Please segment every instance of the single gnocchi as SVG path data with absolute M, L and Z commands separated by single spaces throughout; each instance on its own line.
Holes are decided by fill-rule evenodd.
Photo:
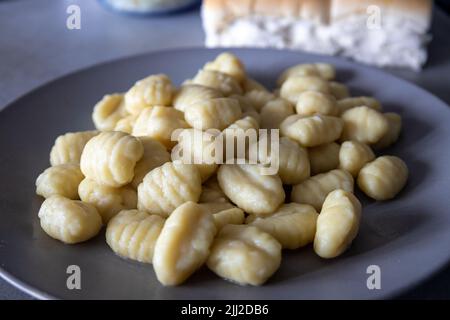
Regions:
M 339 168 L 347 171 L 353 175 L 353 177 L 357 177 L 358 173 L 365 164 L 375 159 L 375 155 L 372 150 L 369 146 L 363 143 L 356 141 L 345 141 L 341 146 L 339 153 Z
M 323 205 L 323 207 L 317 220 L 317 228 L 314 240 L 314 250 L 321 258 L 333 258 L 341 254 L 346 250 L 357 235 L 359 228 L 361 216 L 361 205 L 357 198 L 351 193 L 342 189 L 338 189 L 328 194 Z
M 205 86 L 213 88 L 219 90 L 223 95 L 228 96 L 235 94 L 242 94 L 243 92 L 242 88 L 237 80 L 232 76 L 221 72 L 209 70 L 200 70 L 197 74 L 192 80 L 192 84 L 196 84 Z
M 211 62 L 206 63 L 203 69 L 206 70 L 217 71 L 231 76 L 239 82 L 245 81 L 246 73 L 244 67 L 241 61 L 234 55 L 228 52 L 224 52 L 217 56 L 215 60 Z
M 243 82 L 242 85 L 242 86 L 244 93 L 246 93 L 255 90 L 268 91 L 266 87 L 265 86 L 254 79 L 250 77 L 246 77 Z
M 75 164 L 63 164 L 48 168 L 37 177 L 36 184 L 36 194 L 37 194 L 45 198 L 55 195 L 59 195 L 74 200 L 78 199 L 78 186 L 84 178 L 79 166 Z
M 359 107 L 355 107 L 346 111 L 341 115 L 344 123 L 341 140 L 343 141 L 350 140 L 354 140 L 368 144 L 372 144 L 377 142 L 388 132 L 389 126 L 388 121 L 383 114 L 373 109 L 366 106 Z
M 321 173 L 329 171 L 338 168 L 339 164 L 339 159 L 340 145 L 334 142 L 314 147 L 308 149 L 308 154 L 310 162 L 311 170 L 311 174 L 315 175 Z
M 174 88 L 168 76 L 163 74 L 159 74 L 153 75 L 138 81 L 124 95 L 126 110 L 132 114 L 139 114 L 144 108 L 157 105 L 164 106 L 168 106 L 172 103 L 172 99 L 174 91 Z
M 402 190 L 406 183 L 408 178 L 408 169 L 404 161 L 397 157 L 393 156 L 382 156 L 377 158 L 373 161 L 366 164 L 360 171 L 358 175 L 357 182 L 358 186 L 365 194 L 374 199 L 380 201 L 392 199 Z
M 153 169 L 160 166 L 165 163 L 170 161 L 171 159 L 170 155 L 163 144 L 156 140 L 151 137 L 140 137 L 138 138 L 141 142 L 144 150 L 142 158 L 137 162 L 134 171 L 134 175 L 133 179 L 131 183 L 134 188 L 137 189 L 138 185 L 142 182 L 145 175 Z
M 297 184 L 310 177 L 310 163 L 307 150 L 294 141 L 286 137 L 280 137 L 278 153 L 272 149 L 271 143 L 267 136 L 260 138 L 258 152 L 258 161 L 264 164 L 272 163 L 274 161 L 278 161 L 278 174 L 284 184 L 290 185 Z M 262 142 L 267 143 L 267 148 L 262 147 Z
M 261 128 L 266 129 L 279 129 L 281 123 L 289 116 L 294 115 L 294 108 L 292 104 L 286 100 L 281 98 L 276 98 L 266 103 L 262 108 L 260 113 L 261 123 Z
M 249 224 L 255 226 L 270 234 L 279 241 L 283 248 L 290 249 L 296 249 L 313 242 L 316 230 L 316 223 L 318 214 L 312 206 L 304 204 L 292 203 L 282 205 L 276 212 L 266 217 L 257 217 Z
M 137 118 L 133 128 L 132 134 L 137 137 L 146 136 L 151 137 L 160 142 L 169 149 L 173 147 L 176 143 L 176 139 L 172 139 L 172 134 L 175 130 L 180 129 L 188 128 L 189 126 L 184 119 L 184 113 L 171 107 L 155 106 L 143 109 Z
M 51 237 L 68 244 L 73 244 L 85 241 L 95 236 L 100 230 L 102 226 L 102 220 L 96 209 L 91 205 L 77 200 L 73 200 L 60 196 L 51 196 L 45 200 L 42 204 L 38 215 L 40 220 L 40 224 L 43 230 Z
M 336 99 L 331 95 L 325 94 L 321 92 L 313 91 L 305 91 L 299 95 L 296 106 L 296 112 L 301 115 L 310 116 L 316 114 L 329 115 L 334 116 L 338 115 L 338 111 L 336 103 Z
M 106 242 L 115 253 L 122 257 L 145 263 L 152 263 L 155 245 L 163 227 L 165 221 L 161 216 L 148 214 L 147 212 L 134 210 L 123 210 L 110 220 L 106 229 Z
M 221 277 L 236 283 L 243 285 L 252 285 L 256 286 L 261 285 L 268 280 L 268 278 L 274 274 L 279 267 L 281 262 L 281 245 L 274 237 L 258 228 L 253 226 L 243 225 L 234 225 L 230 224 L 223 227 L 215 239 L 212 246 L 210 254 L 207 261 L 208 268 Z
M 293 115 L 286 118 L 280 125 L 280 131 L 283 136 L 286 136 L 296 141 L 305 147 L 312 147 L 317 146 L 335 141 L 340 137 L 343 129 L 343 122 L 340 118 L 331 116 L 319 115 L 310 116 L 306 117 L 301 115 Z
M 81 155 L 87 142 L 92 138 L 97 135 L 98 135 L 98 131 L 84 131 L 80 132 L 70 132 L 60 136 L 56 139 L 55 143 L 51 150 L 50 157 L 50 162 L 52 166 L 71 163 L 79 165 L 80 161 Z
M 170 286 L 178 285 L 182 283 L 201 266 L 204 264 L 210 253 L 210 248 L 217 230 L 212 215 L 204 211 L 198 204 L 191 202 L 186 202 L 174 210 L 165 223 L 155 245 L 153 259 L 153 265 L 157 278 L 163 285 Z
M 101 216 L 104 223 L 106 223 L 119 212 L 126 209 L 134 209 L 137 205 L 137 194 L 135 190 L 127 186 L 116 188 L 100 184 L 93 180 L 86 178 L 79 184 L 78 191 L 81 200 L 86 203 L 93 205 Z
M 272 213 L 281 205 L 285 198 L 285 193 L 283 189 L 281 179 L 276 175 L 263 175 L 263 167 L 258 165 L 244 164 L 241 165 L 235 164 L 223 165 L 219 168 L 217 176 L 220 187 L 230 200 L 246 212 L 261 215 Z
M 219 90 L 212 88 L 200 85 L 183 85 L 180 89 L 176 94 L 174 98 L 173 104 L 174 108 L 183 112 L 187 109 L 186 108 L 195 103 L 206 100 L 218 98 L 222 98 L 223 94 Z
M 308 91 L 314 91 L 321 92 L 326 94 L 330 94 L 330 89 L 328 81 L 325 80 L 320 77 L 312 76 L 295 76 L 287 79 L 282 85 L 280 89 L 280 96 L 295 104 L 298 102 L 299 97 L 303 92 Z
M 291 200 L 298 203 L 311 205 L 318 211 L 320 211 L 327 195 L 331 192 L 337 189 L 342 189 L 349 192 L 353 192 L 354 188 L 354 180 L 351 174 L 346 171 L 337 169 L 325 173 L 319 174 L 312 177 L 293 187 L 291 195 Z
M 137 138 L 122 132 L 109 132 L 103 132 L 93 138 L 86 144 L 82 154 L 80 164 L 81 170 L 85 176 L 99 183 L 112 187 L 121 187 L 131 182 L 134 176 L 134 170 L 136 163 L 143 157 L 143 148 L 142 144 Z
M 120 119 L 116 124 L 113 131 L 120 131 L 125 133 L 132 134 L 133 128 L 135 123 L 138 116 L 138 114 L 134 114 L 136 115 L 128 115 Z
M 168 162 L 154 169 L 145 176 L 143 181 L 138 187 L 138 210 L 147 211 L 153 214 L 157 214 L 167 218 L 177 207 L 186 202 L 190 201 L 197 202 L 201 194 L 201 178 L 198 169 L 192 165 L 175 162 Z
M 112 131 L 121 119 L 128 115 L 123 98 L 123 94 L 112 94 L 110 95 L 106 95 L 94 106 L 94 110 L 92 116 L 95 126 L 98 130 L 103 131 Z
M 242 113 L 239 103 L 236 99 L 228 98 L 217 98 L 215 99 L 204 100 L 190 105 L 185 111 L 185 118 L 188 124 L 192 127 L 200 130 L 215 129 L 222 130 L 240 118 Z

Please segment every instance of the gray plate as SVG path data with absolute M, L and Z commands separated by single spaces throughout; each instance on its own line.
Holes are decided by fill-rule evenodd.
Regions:
M 220 279 L 205 268 L 199 271 L 183 285 L 175 288 L 165 288 L 158 283 L 151 266 L 120 259 L 109 249 L 104 240 L 104 232 L 87 243 L 68 246 L 48 237 L 40 228 L 37 213 L 42 200 L 34 194 L 34 183 L 38 174 L 48 166 L 49 151 L 56 137 L 62 133 L 93 128 L 91 114 L 93 105 L 106 93 L 126 90 L 138 79 L 152 73 L 166 72 L 178 84 L 195 73 L 202 65 L 220 52 L 216 50 L 188 49 L 147 54 L 100 65 L 72 74 L 50 83 L 17 100 L 0 114 L 0 253 L 1 275 L 16 286 L 38 298 L 84 298 L 195 299 L 199 298 L 222 299 L 373 298 L 390 297 L 428 277 L 449 260 L 450 226 L 449 198 L 450 182 L 450 113 L 447 105 L 422 89 L 380 71 L 335 58 L 288 52 L 265 50 L 234 50 L 243 60 L 252 76 L 269 85 L 285 67 L 298 63 L 316 61 L 331 62 L 337 66 L 339 79 L 349 85 L 353 94 L 373 95 L 381 100 L 386 110 L 402 113 L 404 123 L 403 134 L 397 145 L 384 153 L 398 155 L 405 160 L 410 170 L 410 176 L 407 186 L 394 201 L 374 202 L 360 195 L 364 208 L 361 230 L 352 247 L 342 256 L 333 260 L 322 260 L 313 253 L 311 247 L 284 253 L 282 267 L 263 287 L 241 287 Z M 74 264 L 81 267 L 81 290 L 68 290 L 66 286 L 67 267 Z M 381 267 L 381 290 L 368 290 L 366 283 L 368 276 L 366 270 L 371 264 Z

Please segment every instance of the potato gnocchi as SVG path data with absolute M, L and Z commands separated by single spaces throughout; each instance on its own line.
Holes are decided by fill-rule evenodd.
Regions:
M 97 131 L 68 132 L 56 139 L 50 153 L 50 166 L 36 178 L 36 194 L 45 197 L 38 214 L 43 231 L 53 238 L 65 243 L 75 244 L 95 237 L 106 224 L 105 239 L 114 254 L 120 257 L 152 265 L 158 280 L 165 286 L 180 285 L 205 264 L 218 276 L 240 285 L 263 285 L 281 265 L 282 250 L 309 250 L 326 259 L 338 257 L 348 249 L 359 231 L 362 208 L 358 199 L 353 195 L 355 178 L 360 190 L 373 199 L 383 201 L 394 198 L 406 186 L 409 171 L 404 161 L 395 156 L 376 156 L 372 149 L 378 151 L 393 145 L 398 139 L 403 125 L 400 114 L 384 111 L 380 101 L 371 96 L 352 96 L 348 86 L 335 80 L 336 70 L 333 65 L 325 63 L 303 63 L 286 69 L 277 80 L 277 88 L 270 90 L 250 76 L 241 60 L 232 53 L 225 52 L 203 65 L 195 75 L 177 87 L 166 74 L 150 74 L 122 92 L 107 94 L 93 106 L 92 120 Z

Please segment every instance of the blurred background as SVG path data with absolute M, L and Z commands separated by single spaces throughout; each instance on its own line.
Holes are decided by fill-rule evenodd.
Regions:
M 219 46 L 225 43 L 235 46 L 254 46 L 292 48 L 330 54 L 338 54 L 383 68 L 388 72 L 417 84 L 450 104 L 450 0 L 436 0 L 428 14 L 426 0 L 415 0 L 425 8 L 421 13 L 408 9 L 409 0 L 397 0 L 388 2 L 402 2 L 406 10 L 387 10 L 393 30 L 384 35 L 378 46 L 367 48 L 368 44 L 360 40 L 370 33 L 356 36 L 356 31 L 351 31 L 352 24 L 337 14 L 333 15 L 328 7 L 324 10 L 319 6 L 318 12 L 324 12 L 325 19 L 315 19 L 319 14 L 291 18 L 289 12 L 281 13 L 275 17 L 266 12 L 258 13 L 257 22 L 251 12 L 240 16 L 236 7 L 244 7 L 249 1 L 228 0 L 224 7 L 213 5 L 222 1 L 206 1 L 212 4 L 202 12 L 200 0 L 0 0 L 0 105 L 0 109 L 30 90 L 65 74 L 103 62 L 152 51 L 188 47 Z M 437 275 L 399 298 L 450 298 L 450 265 Z M 342 38 L 328 27 L 331 20 L 333 24 L 343 22 L 348 29 L 346 36 L 352 41 L 358 41 L 358 52 L 350 52 L 345 43 L 336 43 L 336 38 Z M 0 299 L 31 298 L 0 279 Z M 270 27 L 272 22 L 284 19 L 293 25 L 289 32 L 288 40 L 283 33 L 281 44 L 277 41 L 280 29 Z M 366 52 L 374 50 L 386 51 L 379 47 L 388 41 L 389 57 L 380 61 Z M 411 63 L 404 63 L 403 53 L 408 46 L 412 47 Z M 356 19 L 368 13 L 352 7 L 352 14 Z M 302 39 L 313 39 L 317 46 L 307 46 Z M 379 4 L 381 0 L 363 0 L 364 6 L 374 3 Z M 237 22 L 248 24 L 236 30 Z M 328 6 L 331 0 L 316 1 Z M 247 32 L 245 37 L 239 34 L 239 29 Z M 296 42 L 291 39 L 301 39 Z

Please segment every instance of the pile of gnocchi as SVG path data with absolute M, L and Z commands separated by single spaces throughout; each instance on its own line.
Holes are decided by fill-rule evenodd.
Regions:
M 67 133 L 57 138 L 50 152 L 50 167 L 41 173 L 36 181 L 36 193 L 45 198 L 38 215 L 42 229 L 51 237 L 68 244 L 79 243 L 94 238 L 105 225 L 107 245 L 119 256 L 152 265 L 159 281 L 166 286 L 180 285 L 204 264 L 218 276 L 241 285 L 260 285 L 266 282 L 280 266 L 283 250 L 295 250 L 311 244 L 315 253 L 322 258 L 334 258 L 346 251 L 358 233 L 363 208 L 353 193 L 355 183 L 370 198 L 382 201 L 394 198 L 407 183 L 408 168 L 400 158 L 392 155 L 375 156 L 376 152 L 395 143 L 401 131 L 401 117 L 395 113 L 384 113 L 380 102 L 372 97 L 352 97 L 344 84 L 335 81 L 336 71 L 332 65 L 323 63 L 300 64 L 285 70 L 278 79 L 278 88 L 272 91 L 248 76 L 241 61 L 232 53 L 222 53 L 211 62 L 207 62 L 197 74 L 177 88 L 165 74 L 157 74 L 138 81 L 126 92 L 106 95 L 95 105 L 92 118 L 97 130 Z M 280 135 L 278 153 L 261 154 L 261 163 L 203 163 L 189 164 L 172 160 L 170 151 L 183 142 L 183 138 L 173 142 L 172 133 L 176 130 L 186 131 L 215 129 L 223 133 L 241 129 L 279 129 Z M 276 157 L 279 165 L 276 175 L 262 174 L 263 163 Z M 183 150 L 192 153 L 195 146 Z

